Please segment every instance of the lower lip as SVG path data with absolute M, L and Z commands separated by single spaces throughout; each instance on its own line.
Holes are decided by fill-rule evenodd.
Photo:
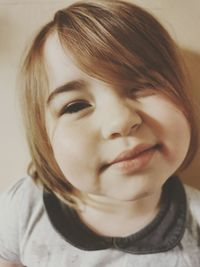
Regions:
M 136 157 L 132 159 L 127 160 L 112 164 L 110 167 L 111 168 L 114 170 L 115 170 L 124 174 L 131 174 L 135 172 L 143 170 L 148 166 L 155 154 L 158 150 L 158 147 L 154 147 L 150 149 L 143 152 Z

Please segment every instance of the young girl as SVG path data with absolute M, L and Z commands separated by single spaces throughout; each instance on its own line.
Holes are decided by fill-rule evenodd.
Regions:
M 0 225 L 0 247 L 1 267 L 9 266 L 48 267 L 130 267 L 134 266 L 171 267 L 200 267 L 200 192 L 182 184 L 177 176 L 179 172 L 189 165 L 196 152 L 198 145 L 198 135 L 195 114 L 180 57 L 176 46 L 166 31 L 154 17 L 141 8 L 127 2 L 116 1 L 81 1 L 56 13 L 53 21 L 44 26 L 35 39 L 28 53 L 23 66 L 23 82 L 20 89 L 25 125 L 32 160 L 29 170 L 29 176 L 19 181 L 1 196 L 0 203 L 1 218 Z

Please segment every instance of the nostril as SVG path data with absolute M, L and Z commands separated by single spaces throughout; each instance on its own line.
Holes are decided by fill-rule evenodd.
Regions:
M 120 136 L 122 135 L 118 133 L 114 133 L 110 136 L 113 138 L 115 138 Z
M 134 110 L 130 108 L 124 107 L 123 111 L 122 109 L 118 110 L 117 108 L 113 110 L 108 114 L 106 116 L 103 121 L 101 128 L 102 130 L 102 134 L 104 139 L 113 139 L 119 137 L 129 136 L 133 134 L 135 130 L 136 131 L 139 130 L 139 129 L 143 122 L 142 118 L 140 114 Z
M 131 127 L 129 127 L 122 129 L 119 131 L 115 133 L 112 133 L 111 137 L 114 138 L 122 136 L 128 136 L 132 134 L 132 133 L 136 131 L 140 128 L 140 124 L 136 124 L 138 125 L 135 125 Z
M 140 123 L 142 122 L 138 123 L 132 126 L 131 129 L 136 130 L 138 130 L 140 127 L 142 123 Z

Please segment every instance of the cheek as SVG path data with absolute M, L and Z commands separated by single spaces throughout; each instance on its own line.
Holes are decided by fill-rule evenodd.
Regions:
M 95 147 L 87 132 L 79 131 L 61 131 L 57 128 L 54 132 L 54 135 L 52 141 L 52 146 L 54 154 L 55 159 L 63 174 L 70 184 L 71 183 L 77 189 L 85 192 L 96 191 L 98 186 L 97 179 L 97 158 L 96 154 L 94 150 Z
M 83 131 L 79 129 L 72 129 L 64 128 L 61 126 L 57 126 L 54 131 L 54 134 L 51 142 L 55 158 L 60 168 L 65 176 L 69 179 L 79 180 L 83 180 L 83 174 L 86 176 L 91 176 L 91 172 L 92 174 L 96 165 L 96 162 L 94 141 L 88 131 Z
M 144 106 L 146 110 L 144 110 L 147 115 L 147 122 L 157 137 L 164 145 L 165 150 L 165 154 L 168 159 L 172 165 L 175 161 L 178 162 L 183 161 L 187 153 L 189 147 L 190 141 L 190 127 L 188 122 L 183 114 L 175 105 L 165 98 L 160 96 L 157 96 L 146 102 Z
M 54 132 L 53 137 L 51 141 L 54 154 L 55 157 L 59 165 L 70 166 L 75 164 L 80 161 L 83 151 L 85 151 L 85 147 L 86 143 L 84 142 L 85 138 L 83 133 L 83 135 L 76 131 L 68 130 L 69 129 L 64 129 L 61 127 L 56 127 L 55 131 Z
M 176 113 L 172 119 L 171 124 L 169 124 L 169 140 L 171 144 L 171 150 L 173 151 L 174 159 L 175 160 L 179 160 L 179 159 L 183 161 L 187 153 L 189 148 L 191 135 L 190 131 L 190 127 L 185 117 L 181 114 Z

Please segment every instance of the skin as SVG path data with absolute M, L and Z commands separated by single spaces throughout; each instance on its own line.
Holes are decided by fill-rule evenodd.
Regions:
M 190 129 L 186 118 L 176 106 L 158 92 L 136 93 L 129 94 L 126 88 L 115 88 L 89 76 L 78 68 L 69 51 L 63 51 L 56 34 L 52 34 L 47 41 L 45 47 L 45 57 L 48 71 L 50 94 L 57 88 L 73 80 L 83 80 L 87 86 L 77 90 L 61 93 L 55 96 L 46 108 L 46 125 L 56 161 L 66 178 L 73 186 L 87 194 L 89 198 L 96 201 L 98 208 L 87 203 L 80 215 L 84 222 L 98 233 L 106 235 L 116 235 L 125 236 L 130 233 L 136 232 L 150 222 L 155 216 L 159 208 L 159 201 L 162 187 L 170 175 L 176 171 L 183 161 L 188 151 L 190 140 Z M 148 165 L 140 170 L 132 173 L 126 174 L 112 167 L 103 168 L 106 164 L 114 159 L 119 153 L 143 143 L 152 144 L 161 144 L 161 149 L 156 152 Z M 69 113 L 69 104 L 82 99 L 86 104 L 79 112 Z M 122 225 L 127 227 L 122 232 Z M 112 224 L 117 221 L 115 228 Z

